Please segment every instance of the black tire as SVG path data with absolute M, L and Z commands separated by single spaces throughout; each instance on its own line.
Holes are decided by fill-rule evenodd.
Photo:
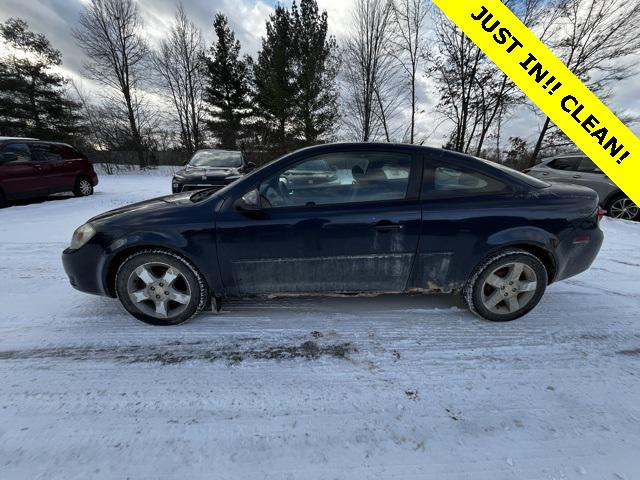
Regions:
M 177 325 L 185 322 L 203 310 L 209 298 L 209 290 L 203 277 L 196 267 L 182 256 L 168 250 L 158 249 L 150 249 L 137 252 L 128 257 L 119 267 L 115 279 L 116 294 L 125 309 L 134 317 L 148 324 L 164 326 Z M 134 271 L 144 265 L 155 265 L 158 264 L 164 265 L 180 273 L 179 281 L 183 283 L 182 290 L 188 292 L 189 300 L 177 308 L 175 315 L 171 313 L 171 308 L 166 308 L 168 315 L 164 318 L 158 318 L 149 314 L 149 309 L 154 309 L 155 300 L 147 299 L 135 304 L 131 297 L 130 288 L 133 277 L 135 281 Z M 141 288 L 146 289 L 147 285 L 141 285 Z M 159 277 L 155 280 L 161 281 Z
M 635 214 L 621 215 L 621 210 L 616 207 L 620 206 L 620 202 L 629 203 L 635 207 L 635 204 L 628 196 L 623 193 L 619 193 L 609 200 L 606 207 L 607 216 L 614 218 L 622 218 L 628 220 L 638 220 L 640 217 L 640 212 L 636 212 Z M 637 205 L 636 208 L 637 211 Z
M 6 207 L 7 204 L 6 199 L 2 191 L 0 191 L 0 208 L 2 208 Z
M 94 193 L 93 186 L 92 182 L 90 178 L 85 176 L 79 176 L 76 180 L 74 187 L 73 192 L 76 197 L 80 197 L 89 196 Z
M 489 257 L 476 268 L 469 281 L 465 287 L 463 293 L 466 303 L 471 311 L 482 318 L 492 321 L 510 321 L 522 317 L 532 310 L 539 302 L 545 292 L 548 282 L 548 276 L 546 268 L 539 258 L 528 252 L 518 249 L 509 249 L 497 253 Z M 520 283 L 524 286 L 525 282 L 517 282 L 519 285 L 510 285 L 506 276 L 502 277 L 497 274 L 504 270 L 508 271 L 510 265 L 524 264 L 526 272 L 530 275 L 535 275 L 535 288 L 532 281 L 527 283 L 533 289 L 518 291 Z M 482 299 L 491 300 L 491 296 L 495 293 L 502 295 L 502 291 L 505 291 L 505 296 L 515 297 L 516 302 L 523 302 L 519 309 L 512 311 L 506 300 L 501 300 L 493 307 L 494 311 L 490 310 Z M 496 274 L 496 278 L 503 280 L 504 285 L 500 287 L 494 287 L 486 281 L 491 274 Z M 513 286 L 517 290 L 512 290 Z

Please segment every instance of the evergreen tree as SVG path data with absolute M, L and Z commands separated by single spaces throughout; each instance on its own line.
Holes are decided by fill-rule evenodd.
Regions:
M 265 131 L 265 137 L 264 142 L 269 149 L 278 153 L 285 152 L 291 142 L 290 128 L 294 116 L 296 96 L 293 57 L 295 53 L 294 46 L 294 23 L 291 13 L 286 9 L 279 5 L 267 21 L 266 28 L 267 32 L 266 37 L 262 41 L 262 48 L 253 69 L 254 83 L 254 114 L 263 124 Z
M 69 99 L 66 95 L 66 80 L 61 76 L 52 72 L 52 68 L 61 64 L 62 60 L 60 52 L 52 47 L 45 35 L 29 32 L 27 23 L 20 19 L 11 18 L 0 26 L 0 37 L 11 52 L 7 51 L 0 58 L 0 134 L 71 141 L 79 132 L 79 105 Z
M 338 116 L 336 77 L 338 72 L 337 45 L 334 37 L 328 37 L 328 17 L 326 11 L 319 14 L 317 0 L 301 0 L 299 10 L 294 2 L 292 9 L 294 24 L 295 54 L 293 58 L 295 67 L 295 78 L 294 83 L 297 94 L 294 113 L 296 133 L 307 146 L 316 143 L 332 131 Z
M 231 149 L 237 148 L 240 140 L 245 136 L 244 128 L 246 119 L 250 116 L 248 69 L 248 60 L 240 57 L 241 45 L 230 28 L 225 15 L 218 13 L 214 20 L 214 28 L 218 41 L 210 48 L 210 56 L 207 60 L 206 69 L 206 76 L 207 86 L 205 92 L 205 100 L 210 106 L 209 112 L 212 118 L 207 123 L 210 130 L 218 138 L 220 147 Z
M 267 34 L 263 41 L 254 69 L 254 90 L 255 116 L 261 120 L 266 134 L 266 144 L 277 153 L 285 152 L 293 146 L 311 145 L 326 138 L 332 131 L 338 117 L 336 79 L 338 68 L 336 40 L 328 35 L 328 17 L 326 12 L 319 13 L 316 0 L 301 0 L 299 8 L 294 0 L 290 11 L 279 5 L 266 23 Z

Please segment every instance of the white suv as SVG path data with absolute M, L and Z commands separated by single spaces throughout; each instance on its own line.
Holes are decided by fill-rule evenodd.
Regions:
M 551 182 L 562 182 L 586 186 L 598 192 L 600 205 L 606 210 L 609 216 L 631 220 L 639 218 L 639 207 L 621 191 L 587 156 L 580 154 L 571 154 L 543 159 L 540 163 L 529 169 L 523 171 L 534 177 Z

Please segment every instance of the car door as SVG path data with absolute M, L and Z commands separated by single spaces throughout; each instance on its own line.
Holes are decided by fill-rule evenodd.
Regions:
M 47 192 L 46 188 L 46 184 L 37 163 L 32 160 L 31 150 L 27 144 L 15 142 L 4 145 L 0 151 L 2 163 L 0 165 L 3 191 L 8 198 L 17 198 L 35 195 Z
M 216 223 L 220 267 L 226 290 L 235 295 L 281 293 L 340 292 L 400 292 L 405 290 L 416 251 L 421 217 L 419 202 L 420 160 L 410 151 L 390 151 L 371 150 L 339 151 L 303 158 L 260 180 L 258 187 L 263 202 L 260 212 L 245 212 L 236 208 L 237 195 L 225 202 Z M 292 171 L 316 172 L 318 163 L 326 164 L 328 170 L 305 176 L 305 183 L 289 181 Z
M 577 170 L 572 177 L 573 183 L 589 187 L 597 192 L 601 203 L 606 201 L 610 194 L 618 189 L 615 185 L 604 173 L 604 172 L 587 157 L 581 157 Z
M 424 157 L 425 168 L 422 195 L 422 222 L 420 242 L 414 270 L 409 284 L 411 289 L 448 292 L 463 287 L 470 272 L 491 247 L 486 243 L 493 233 L 527 224 L 522 214 L 522 196 L 514 195 L 514 187 L 503 179 L 491 174 L 466 159 L 450 154 L 438 153 Z
M 544 172 L 545 174 L 540 177 L 546 181 L 557 182 L 563 182 L 574 183 L 573 180 L 575 180 L 580 162 L 580 157 L 559 157 L 547 163 L 547 167 Z
M 64 191 L 67 186 L 64 158 L 54 145 L 43 142 L 33 142 L 29 144 L 32 155 L 32 160 L 40 176 L 40 180 L 48 191 L 50 193 Z

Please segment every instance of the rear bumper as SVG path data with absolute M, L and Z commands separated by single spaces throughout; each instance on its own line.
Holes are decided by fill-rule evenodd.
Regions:
M 601 248 L 604 238 L 604 234 L 600 228 L 586 231 L 563 242 L 559 245 L 556 257 L 559 258 L 555 280 L 563 280 L 579 274 L 589 269 L 595 260 Z

